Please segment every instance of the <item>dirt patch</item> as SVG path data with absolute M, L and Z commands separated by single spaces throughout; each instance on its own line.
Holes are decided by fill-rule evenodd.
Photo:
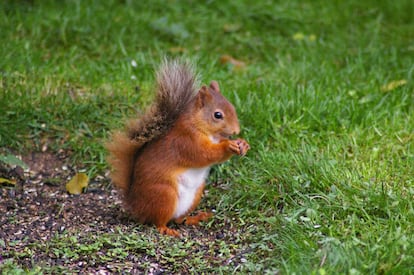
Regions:
M 67 157 L 63 151 L 62 151 L 57 154 L 52 154 L 47 152 L 41 153 L 43 152 L 33 152 L 29 154 L 22 157 L 23 161 L 30 167 L 30 173 L 38 178 L 46 176 L 53 176 L 57 173 L 61 171 L 68 170 L 66 165 L 64 165 L 65 161 Z
M 99 177 L 92 179 L 86 192 L 81 195 L 69 195 L 65 189 L 65 184 L 75 173 L 76 167 L 71 167 L 68 163 L 68 158 L 63 152 L 55 155 L 48 153 L 32 153 L 21 158 L 29 165 L 30 169 L 26 171 L 19 167 L 12 168 L 0 165 L 0 178 L 6 178 L 15 181 L 17 185 L 0 185 L 0 238 L 4 243 L 0 245 L 0 262 L 9 255 L 24 251 L 25 247 L 36 242 L 47 242 L 57 234 L 66 231 L 79 231 L 86 232 L 91 231 L 106 232 L 114 225 L 127 220 L 126 214 L 121 210 L 121 204 L 115 190 L 110 190 L 108 177 Z M 45 255 L 34 255 L 34 257 L 19 259 L 18 263 L 25 267 L 29 267 L 35 262 L 45 261 Z

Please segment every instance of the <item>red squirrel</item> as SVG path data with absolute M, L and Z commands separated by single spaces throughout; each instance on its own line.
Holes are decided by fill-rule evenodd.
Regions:
M 200 212 L 193 216 L 188 216 L 198 205 L 202 196 L 206 178 L 212 165 L 226 161 L 233 155 L 244 156 L 251 146 L 243 139 L 230 140 L 230 136 L 239 134 L 240 128 L 235 108 L 221 93 L 217 82 L 213 80 L 209 86 L 203 86 L 197 91 L 196 86 L 198 82 L 190 64 L 176 61 L 165 61 L 157 73 L 157 90 L 155 101 L 142 117 L 129 123 L 125 132 L 117 132 L 112 135 L 112 139 L 107 145 L 109 153 L 108 160 L 112 167 L 111 177 L 115 186 L 121 190 L 125 208 L 137 222 L 155 225 L 160 233 L 176 237 L 180 236 L 178 231 L 166 226 L 171 221 L 193 226 L 211 217 L 212 213 Z

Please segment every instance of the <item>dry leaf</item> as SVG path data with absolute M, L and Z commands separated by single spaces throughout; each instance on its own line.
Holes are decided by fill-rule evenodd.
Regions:
M 404 79 L 400 80 L 392 81 L 387 84 L 382 86 L 381 89 L 382 92 L 388 92 L 393 90 L 399 87 L 403 86 L 407 84 L 407 80 Z
M 88 186 L 89 179 L 87 175 L 84 173 L 77 173 L 66 185 L 66 190 L 71 194 L 81 194 L 84 188 Z
M 239 70 L 243 69 L 246 67 L 246 63 L 242 61 L 236 59 L 229 55 L 222 55 L 220 58 L 220 63 L 226 65 L 224 64 L 229 64 L 233 66 L 235 68 L 233 69 Z
M 0 178 L 0 184 L 8 184 L 15 185 L 16 183 L 16 181 L 15 180 L 11 180 L 4 178 Z

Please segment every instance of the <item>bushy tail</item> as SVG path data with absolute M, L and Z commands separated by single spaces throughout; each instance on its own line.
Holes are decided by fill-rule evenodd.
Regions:
M 135 161 L 141 147 L 147 143 L 158 138 L 167 132 L 185 109 L 196 94 L 198 83 L 197 78 L 190 63 L 181 63 L 177 61 L 165 61 L 157 73 L 157 92 L 155 100 L 153 104 L 145 113 L 142 117 L 129 123 L 125 132 L 117 132 L 112 135 L 112 141 L 107 144 L 107 148 L 109 152 L 108 161 L 112 167 L 111 177 L 115 186 L 126 192 L 128 191 L 132 177 Z

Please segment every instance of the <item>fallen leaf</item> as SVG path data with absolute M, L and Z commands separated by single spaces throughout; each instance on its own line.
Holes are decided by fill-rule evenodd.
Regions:
M 16 181 L 15 180 L 11 180 L 4 178 L 0 178 L 0 184 L 8 184 L 15 185 L 16 183 Z
M 381 87 L 381 91 L 384 92 L 388 92 L 393 90 L 399 87 L 403 86 L 407 84 L 407 80 L 403 79 L 401 80 L 392 81 Z
M 239 70 L 243 69 L 246 67 L 246 63 L 242 61 L 236 59 L 229 55 L 222 55 L 220 58 L 220 63 L 224 65 L 229 64 L 233 66 L 235 68 L 233 69 Z
M 87 175 L 84 173 L 77 173 L 66 185 L 66 190 L 71 194 L 81 194 L 84 188 L 88 186 L 89 179 Z

